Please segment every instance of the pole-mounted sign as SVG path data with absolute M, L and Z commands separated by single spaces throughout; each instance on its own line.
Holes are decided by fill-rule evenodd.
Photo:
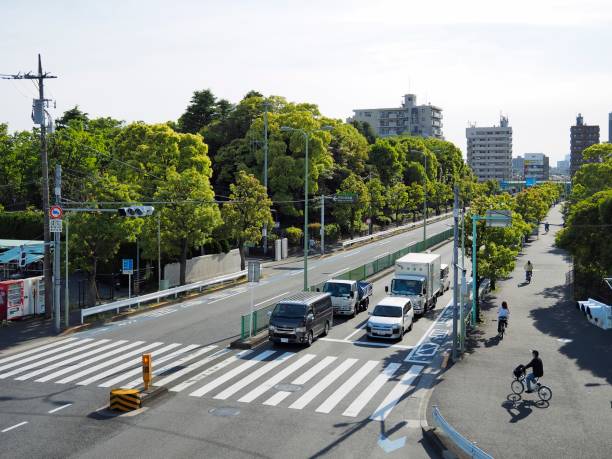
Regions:
M 332 201 L 339 203 L 355 203 L 357 200 L 357 194 L 353 193 L 338 193 L 332 197 Z
M 50 207 L 49 212 L 50 219 L 61 219 L 63 215 L 63 209 L 58 205 L 54 205 Z

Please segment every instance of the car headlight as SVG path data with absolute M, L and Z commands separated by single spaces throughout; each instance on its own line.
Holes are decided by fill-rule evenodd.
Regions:
M 306 327 L 296 327 L 295 330 L 296 332 L 301 333 L 307 332 L 306 331 Z
M 269 325 L 268 329 L 270 332 L 274 332 L 276 331 L 276 327 L 272 325 Z

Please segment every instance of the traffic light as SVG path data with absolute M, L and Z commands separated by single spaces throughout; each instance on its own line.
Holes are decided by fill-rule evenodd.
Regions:
M 128 207 L 118 208 L 118 214 L 123 217 L 140 217 L 149 216 L 153 214 L 154 210 L 154 206 L 132 206 Z
M 26 264 L 27 251 L 26 253 L 25 248 L 22 244 L 20 247 L 19 266 L 21 268 L 25 268 L 27 263 Z

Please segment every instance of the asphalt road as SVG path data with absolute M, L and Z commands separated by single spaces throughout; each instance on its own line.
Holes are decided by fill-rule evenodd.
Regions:
M 415 348 L 428 334 L 450 296 L 450 291 L 438 300 L 438 308 L 417 321 L 401 342 L 368 341 L 362 328 L 367 316 L 363 313 L 352 319 L 337 321 L 328 337 L 317 340 L 312 347 L 272 347 L 267 343 L 251 352 L 240 353 L 226 348 L 229 339 L 238 332 L 238 316 L 248 310 L 249 293 L 239 289 L 160 309 L 117 324 L 75 334 L 66 341 L 52 340 L 38 343 L 48 349 L 10 349 L 0 355 L 0 457 L 320 457 L 430 457 L 422 442 L 417 416 L 425 392 L 419 385 L 421 377 L 433 371 L 426 360 L 415 360 Z M 97 410 L 108 403 L 108 388 L 140 382 L 139 354 L 152 350 L 157 383 L 170 388 L 170 394 L 136 416 L 107 417 Z M 311 263 L 313 284 L 330 276 L 336 271 L 368 261 L 384 252 L 396 250 L 419 238 L 422 230 L 418 230 Z M 301 289 L 300 265 L 292 264 L 276 268 L 255 293 L 256 303 Z M 375 282 L 373 303 L 382 298 L 389 276 Z M 450 262 L 450 244 L 437 249 L 446 264 Z M 442 222 L 428 228 L 429 235 L 446 228 Z

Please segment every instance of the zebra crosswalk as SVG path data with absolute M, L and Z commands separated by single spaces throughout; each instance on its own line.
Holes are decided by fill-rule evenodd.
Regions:
M 293 410 L 312 409 L 315 413 L 328 414 L 335 412 L 347 417 L 366 415 L 372 420 L 384 421 L 413 387 L 424 366 L 406 363 L 327 356 L 278 349 L 234 351 L 213 345 L 207 345 L 100 339 L 71 337 L 12 355 L 0 358 L 0 378 L 39 383 L 72 384 L 76 386 L 117 387 L 133 388 L 141 384 L 141 353 L 152 353 L 154 384 L 167 387 L 170 391 L 194 398 L 208 397 L 218 400 L 234 400 L 240 403 L 259 403 L 266 406 L 287 408 Z

